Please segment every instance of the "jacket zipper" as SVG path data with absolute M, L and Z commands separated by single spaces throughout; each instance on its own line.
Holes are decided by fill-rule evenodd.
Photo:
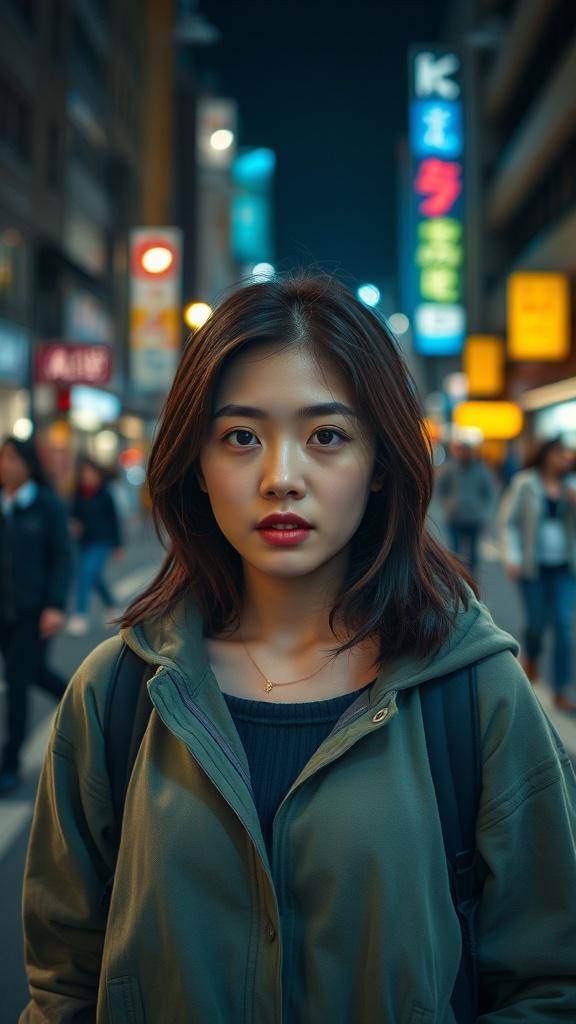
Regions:
M 177 676 L 167 669 L 167 674 L 174 684 L 182 702 L 206 730 L 235 769 L 253 796 L 253 792 L 251 780 L 244 767 L 228 743 L 206 714 L 182 690 Z
M 207 715 L 183 692 L 177 674 L 170 670 L 166 669 L 168 676 L 174 684 L 179 697 L 184 705 L 194 716 L 205 729 L 238 773 L 248 788 L 254 800 L 254 796 L 251 781 L 243 766 L 228 743 L 215 727 Z M 280 1008 L 280 1014 L 278 1024 L 282 1023 L 282 948 L 280 945 L 277 975 L 278 997 L 278 1004 Z M 273 893 L 275 893 L 274 880 L 264 864 Z M 278 930 L 278 937 L 281 933 L 279 910 L 277 906 Z M 223 799 L 228 802 L 220 787 L 212 780 Z M 251 837 L 250 837 L 256 856 L 261 857 Z M 238 814 L 234 811 L 244 828 L 245 827 Z M 161 666 L 156 673 L 157 676 L 162 669 Z
M 359 707 L 348 709 L 341 717 L 324 742 L 330 739 L 338 733 L 344 728 L 352 723 L 365 714 L 370 710 L 370 705 L 369 698 L 366 696 Z M 292 798 L 297 789 L 303 784 L 296 786 L 293 784 L 285 795 L 276 811 L 275 818 L 289 798 Z M 273 843 L 273 852 L 275 852 L 277 846 L 281 845 L 281 837 L 287 826 L 287 820 L 285 816 L 280 833 L 276 832 Z M 288 1006 L 286 1002 L 287 993 L 282 990 L 282 1021 L 288 1012 Z M 397 691 L 391 691 L 389 704 L 394 698 Z M 284 891 L 278 892 L 278 898 L 284 898 Z

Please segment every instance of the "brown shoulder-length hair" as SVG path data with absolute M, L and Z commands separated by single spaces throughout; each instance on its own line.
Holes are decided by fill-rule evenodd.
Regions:
M 424 522 L 433 487 L 431 447 L 414 383 L 388 325 L 354 297 L 343 284 L 328 275 L 301 275 L 242 286 L 223 302 L 188 342 L 163 409 L 159 430 L 150 455 L 148 481 L 156 530 L 168 552 L 155 580 L 129 606 L 121 622 L 125 626 L 162 615 L 185 593 L 195 602 L 209 636 L 233 630 L 239 624 L 243 595 L 242 559 L 221 532 L 212 513 L 208 496 L 198 484 L 199 462 L 203 443 L 209 432 L 219 380 L 231 360 L 249 347 L 270 343 L 306 345 L 319 362 L 326 361 L 340 370 L 353 392 L 356 406 L 375 442 L 375 473 L 384 478 L 384 489 L 370 493 L 364 516 L 352 539 L 348 573 L 328 621 L 336 637 L 335 622 L 344 626 L 347 639 L 333 653 L 345 651 L 369 637 L 379 636 L 381 661 L 409 651 L 423 657 L 434 653 L 448 637 L 460 602 L 467 606 L 465 580 L 477 595 L 476 585 L 461 564 L 429 532 Z

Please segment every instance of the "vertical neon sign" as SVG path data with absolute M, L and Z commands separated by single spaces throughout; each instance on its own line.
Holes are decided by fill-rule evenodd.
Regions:
M 462 350 L 466 332 L 466 320 L 463 296 L 463 269 L 464 249 L 463 226 L 463 116 L 460 77 L 460 58 L 444 48 L 423 47 L 410 52 L 410 149 L 411 155 L 410 220 L 410 249 L 412 253 L 409 288 L 412 310 L 414 347 L 420 354 L 434 356 L 459 354 Z

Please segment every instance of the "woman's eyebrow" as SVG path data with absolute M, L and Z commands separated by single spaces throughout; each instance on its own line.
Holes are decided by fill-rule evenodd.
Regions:
M 301 407 L 296 410 L 295 416 L 299 419 L 312 418 L 317 416 L 332 415 L 341 415 L 351 418 L 359 419 L 357 414 L 348 406 L 340 402 L 329 402 Z M 244 416 L 261 419 L 269 419 L 270 415 L 267 411 L 253 406 L 233 404 L 226 404 L 214 414 L 214 419 L 231 416 Z

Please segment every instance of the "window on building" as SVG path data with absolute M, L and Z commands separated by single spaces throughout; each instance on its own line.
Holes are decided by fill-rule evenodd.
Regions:
M 32 105 L 6 80 L 0 77 L 0 148 L 25 163 L 30 163 L 32 156 L 32 144 L 33 118 Z
M 56 122 L 50 122 L 47 128 L 46 137 L 46 182 L 57 189 L 61 184 L 62 172 L 62 137 L 59 124 Z
M 563 217 L 576 206 L 576 132 L 544 174 L 526 196 L 514 214 L 497 236 L 497 246 L 490 261 L 489 285 L 494 284 L 520 254 L 539 236 L 559 223 Z
M 23 318 L 26 314 L 26 242 L 21 232 L 12 227 L 0 228 L 0 313 L 8 317 Z

